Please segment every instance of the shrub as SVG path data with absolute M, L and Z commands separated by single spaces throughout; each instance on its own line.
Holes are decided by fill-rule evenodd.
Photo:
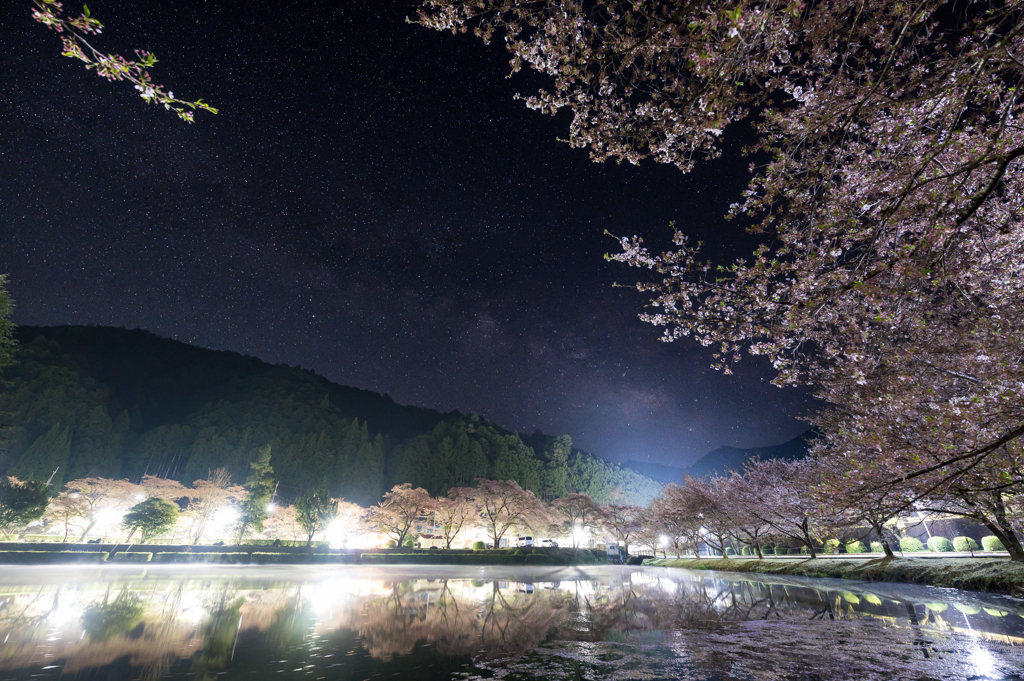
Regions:
M 969 552 L 978 550 L 978 545 L 976 541 L 969 537 L 958 536 L 953 539 L 954 550 L 960 552 Z
M 736 552 L 734 548 L 730 547 L 726 547 L 726 548 L 725 552 L 727 556 L 732 556 L 736 555 Z
M 0 564 L 27 564 L 80 563 L 96 563 L 104 560 L 104 554 L 96 551 L 0 551 Z
M 751 547 L 748 546 L 744 546 L 741 551 L 741 555 L 747 556 L 752 555 L 753 551 L 752 553 Z
M 761 549 L 763 555 L 774 555 L 774 547 L 766 546 Z
M 473 543 L 472 548 L 474 551 L 478 551 L 485 550 L 486 546 L 485 542 L 477 540 Z
M 116 562 L 133 562 L 137 563 L 142 562 L 150 562 L 153 557 L 153 553 L 149 552 L 136 552 L 132 551 L 126 552 L 122 551 L 114 554 L 113 556 L 109 557 L 110 560 Z
M 878 541 L 870 542 L 870 553 L 883 553 L 884 551 L 882 544 Z
M 806 545 L 802 545 L 799 550 L 800 554 L 805 555 L 809 555 L 810 551 Z
M 933 552 L 949 552 L 953 551 L 953 545 L 951 541 L 944 537 L 930 537 L 927 542 L 928 549 Z
M 1005 549 L 999 538 L 993 535 L 982 537 L 982 546 L 985 551 L 1004 551 Z
M 397 548 L 397 541 L 393 540 L 389 540 L 386 544 L 386 548 Z
M 845 545 L 846 553 L 866 553 L 866 548 L 864 543 L 858 540 L 854 540 L 849 542 Z
M 403 543 L 403 547 L 408 548 L 413 548 L 415 544 L 415 542 L 414 538 L 410 537 L 409 537 L 405 539 Z
M 840 541 L 837 539 L 827 539 L 824 546 L 826 552 L 836 554 L 834 553 L 839 553 L 839 548 L 842 546 Z
M 910 537 L 901 538 L 899 543 L 901 552 L 919 552 L 924 550 L 924 545 L 918 539 Z

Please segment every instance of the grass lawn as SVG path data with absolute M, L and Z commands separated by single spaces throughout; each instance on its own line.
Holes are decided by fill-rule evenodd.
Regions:
M 911 583 L 997 593 L 1024 597 L 1024 564 L 1016 563 L 1004 558 L 950 558 L 932 559 L 898 558 L 890 559 L 878 558 L 818 559 L 790 560 L 733 558 L 727 559 L 654 559 L 644 561 L 644 565 L 734 572 L 866 580 L 874 581 Z

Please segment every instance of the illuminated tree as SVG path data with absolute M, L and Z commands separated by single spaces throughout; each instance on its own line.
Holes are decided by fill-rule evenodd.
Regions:
M 770 358 L 780 385 L 811 382 L 851 420 L 869 403 L 848 405 L 838 393 L 855 386 L 904 383 L 896 396 L 878 407 L 899 415 L 902 407 L 926 405 L 927 417 L 909 414 L 902 420 L 951 448 L 929 448 L 928 462 L 914 460 L 888 482 L 927 477 L 941 469 L 949 483 L 1024 435 L 1020 320 L 1024 278 L 1024 136 L 1018 92 L 1024 77 L 1021 3 L 937 0 L 895 4 L 886 0 L 738 1 L 726 5 L 495 0 L 424 0 L 418 21 L 434 29 L 473 31 L 485 41 L 502 34 L 515 72 L 526 64 L 550 78 L 552 86 L 527 99 L 527 106 L 546 112 L 571 109 L 570 145 L 589 148 L 594 161 L 653 158 L 689 172 L 699 159 L 717 157 L 730 123 L 750 118 L 757 138 L 748 148 L 763 154 L 729 216 L 751 221 L 762 242 L 748 258 L 719 265 L 703 261 L 699 246 L 677 231 L 673 251 L 649 253 L 637 237 L 622 238 L 615 259 L 653 273 L 636 287 L 652 296 L 646 322 L 665 327 L 664 341 L 688 337 L 716 349 L 716 364 L 726 370 L 745 352 Z M 867 462 L 874 438 L 868 435 L 857 463 Z M 946 484 L 940 477 L 917 492 Z M 835 423 L 827 416 L 819 422 L 823 429 Z
M 530 527 L 546 520 L 546 515 L 541 503 L 530 490 L 525 490 L 512 480 L 491 480 L 479 478 L 474 492 L 473 498 L 477 511 L 480 515 L 481 521 L 492 541 L 492 546 L 495 550 L 500 547 L 500 541 L 510 529 Z
M 552 505 L 562 522 L 562 530 L 572 538 L 573 549 L 578 547 L 578 532 L 595 525 L 600 517 L 600 508 L 589 495 L 578 493 L 572 493 L 566 497 L 555 500 Z
M 602 527 L 622 544 L 625 551 L 628 556 L 630 543 L 634 537 L 640 533 L 642 514 L 642 508 L 638 506 L 611 504 L 601 508 L 601 514 L 600 519 Z
M 122 527 L 128 531 L 128 542 L 137 530 L 141 533 L 141 543 L 145 543 L 149 539 L 164 533 L 174 527 L 178 520 L 179 510 L 176 504 L 156 497 L 149 497 L 130 508 L 122 520 Z
M 473 500 L 473 495 L 475 491 L 471 488 L 456 487 L 449 490 L 446 496 L 434 500 L 433 505 L 436 520 L 445 539 L 445 549 L 451 549 L 453 542 L 462 531 L 473 526 L 478 518 Z
M 186 489 L 185 493 L 188 503 L 183 515 L 191 521 L 188 532 L 191 544 L 198 544 L 212 520 L 218 519 L 218 514 L 227 514 L 221 524 L 233 524 L 237 520 L 232 505 L 244 498 L 245 492 L 243 487 L 230 485 L 230 475 L 227 469 L 221 468 L 209 472 L 207 478 L 193 481 L 192 486 Z
M 105 519 L 120 518 L 121 514 L 137 502 L 145 498 L 143 488 L 126 480 L 116 480 L 104 478 L 83 478 L 67 482 L 67 494 L 70 499 L 82 505 L 83 528 L 78 540 L 84 542 L 94 527 Z
M 742 504 L 745 512 L 755 521 L 768 526 L 772 534 L 797 541 L 806 546 L 811 557 L 817 558 L 817 547 L 820 543 L 815 515 L 821 515 L 821 509 L 810 493 L 813 482 L 813 463 L 806 461 L 787 461 L 779 459 L 760 460 L 756 459 L 745 463 L 742 482 L 736 480 L 730 489 L 737 504 Z
M 77 493 L 64 491 L 59 494 L 51 500 L 46 510 L 44 518 L 63 528 L 64 532 L 62 542 L 66 542 L 72 526 L 75 526 L 76 530 L 80 530 L 85 523 L 85 519 L 90 511 L 88 503 Z
M 397 546 L 401 547 L 417 519 L 433 508 L 433 502 L 428 492 L 422 488 L 414 488 L 409 482 L 394 486 L 376 506 L 370 508 L 366 520 L 381 532 L 395 541 Z
M 686 493 L 683 487 L 675 483 L 669 483 L 663 490 L 662 494 L 653 501 L 643 517 L 644 525 L 641 530 L 641 535 L 656 529 L 660 536 L 665 536 L 666 549 L 671 546 L 677 558 L 686 550 L 691 550 L 696 558 L 700 558 L 699 548 L 702 541 L 701 529 L 703 522 L 699 515 L 693 514 L 690 506 L 684 499 Z
M 249 530 L 258 533 L 263 531 L 263 524 L 269 514 L 268 506 L 271 502 L 275 487 L 273 476 L 273 469 L 270 464 L 271 458 L 271 445 L 267 444 L 259 449 L 255 458 L 250 464 L 250 471 L 245 486 L 245 497 L 241 504 L 241 514 L 238 524 L 238 544 Z
M 306 534 L 307 540 L 307 547 L 311 546 L 315 535 L 324 531 L 336 517 L 338 510 L 336 502 L 331 498 L 327 484 L 325 480 L 315 489 L 300 496 L 296 501 L 294 505 L 296 521 Z
M 8 538 L 12 531 L 21 528 L 42 517 L 47 507 L 49 499 L 47 488 L 43 482 L 27 481 L 23 482 L 7 476 L 0 476 L 0 531 Z
M 137 59 L 128 59 L 116 54 L 105 54 L 90 44 L 88 36 L 99 35 L 104 27 L 97 19 L 93 18 L 87 6 L 83 4 L 83 12 L 78 16 L 65 15 L 62 4 L 56 0 L 32 0 L 34 7 L 32 14 L 35 20 L 60 34 L 64 45 L 63 56 L 78 59 L 85 63 L 87 69 L 94 70 L 100 76 L 111 81 L 127 81 L 132 84 L 146 102 L 163 105 L 165 109 L 173 111 L 182 119 L 191 123 L 194 119 L 194 110 L 201 109 L 216 114 L 217 110 L 200 100 L 190 101 L 176 99 L 173 93 L 152 81 L 150 70 L 158 61 L 150 52 L 136 50 Z

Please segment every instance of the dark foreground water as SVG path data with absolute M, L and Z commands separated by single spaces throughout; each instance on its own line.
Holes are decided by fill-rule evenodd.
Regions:
M 553 679 L 1024 679 L 1024 603 L 1013 599 L 931 588 L 818 580 L 753 579 L 746 576 L 658 568 L 274 567 L 171 566 L 156 568 L 0 567 L 0 679 L 61 679 L 308 680 Z

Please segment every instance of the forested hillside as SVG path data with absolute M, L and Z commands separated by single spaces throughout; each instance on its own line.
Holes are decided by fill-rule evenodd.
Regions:
M 144 332 L 100 327 L 21 327 L 17 334 L 21 346 L 17 364 L 5 372 L 6 383 L 0 396 L 0 411 L 10 426 L 0 466 L 18 477 L 50 481 L 55 490 L 65 481 L 86 476 L 138 479 L 146 473 L 190 483 L 215 468 L 226 467 L 236 483 L 243 481 L 250 462 L 260 446 L 272 445 L 272 463 L 282 496 L 290 498 L 327 480 L 333 494 L 364 505 L 376 502 L 384 491 L 399 482 L 411 482 L 436 495 L 480 477 L 515 480 L 545 500 L 580 490 L 603 502 L 645 503 L 658 493 L 659 484 L 633 471 L 573 448 L 569 437 L 529 436 L 529 443 L 481 417 L 399 405 L 385 395 L 334 384 L 306 370 L 273 365 L 231 352 L 206 350 Z

